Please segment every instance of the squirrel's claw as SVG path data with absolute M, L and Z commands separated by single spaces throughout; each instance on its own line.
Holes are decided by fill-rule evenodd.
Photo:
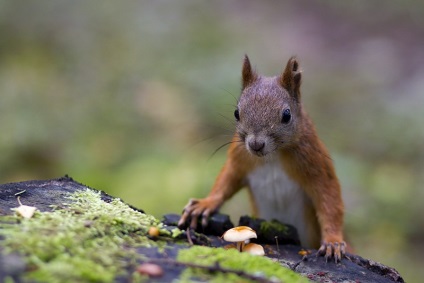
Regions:
M 326 262 L 333 257 L 334 257 L 335 263 L 337 263 L 341 261 L 342 257 L 346 256 L 345 255 L 346 247 L 346 243 L 344 242 L 323 242 L 317 253 L 317 257 L 319 255 L 324 255 Z
M 195 230 L 197 227 L 198 216 L 193 214 L 191 216 L 190 228 Z
M 198 201 L 195 199 L 190 199 L 187 205 L 184 207 L 182 215 L 178 223 L 178 227 L 184 227 L 189 218 L 191 218 L 191 220 L 190 227 L 195 229 L 197 225 L 197 217 L 192 213 L 195 207 L 194 207 L 197 203 Z
M 190 200 L 183 210 L 183 213 L 178 223 L 178 227 L 183 227 L 190 220 L 190 228 L 195 229 L 197 228 L 198 218 L 201 217 L 202 221 L 202 227 L 206 227 L 208 223 L 208 219 L 210 215 L 214 210 L 214 209 L 210 207 L 210 202 L 205 199 L 190 199 Z
M 208 220 L 211 213 L 211 210 L 209 209 L 207 209 L 203 211 L 202 218 L 202 227 L 205 228 L 208 224 Z

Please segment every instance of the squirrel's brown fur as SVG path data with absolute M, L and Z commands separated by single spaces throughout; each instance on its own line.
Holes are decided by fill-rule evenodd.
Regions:
M 298 227 L 302 244 L 311 248 L 319 248 L 319 252 L 328 258 L 333 256 L 337 262 L 345 253 L 345 244 L 342 231 L 344 210 L 340 186 L 329 153 L 318 137 L 312 121 L 303 109 L 300 90 L 301 78 L 298 61 L 293 57 L 289 60 L 283 73 L 279 76 L 271 78 L 258 75 L 252 68 L 246 55 L 243 65 L 242 74 L 242 92 L 235 115 L 237 121 L 235 134 L 228 152 L 228 157 L 209 195 L 203 199 L 192 199 L 185 208 L 179 224 L 182 225 L 191 218 L 191 226 L 196 227 L 198 217 L 202 217 L 202 223 L 206 226 L 208 216 L 243 187 L 248 187 L 255 216 L 276 218 Z

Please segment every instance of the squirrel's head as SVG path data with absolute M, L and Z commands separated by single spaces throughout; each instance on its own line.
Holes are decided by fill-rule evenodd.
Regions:
M 289 146 L 296 140 L 301 117 L 300 90 L 301 78 L 301 74 L 297 60 L 293 57 L 289 60 L 285 69 L 281 75 L 276 77 L 266 77 L 258 75 L 252 68 L 249 59 L 246 54 L 244 61 L 242 71 L 242 92 L 236 109 L 234 113 L 237 125 L 236 130 L 240 138 L 245 144 L 248 151 L 257 156 L 265 156 L 276 151 L 281 148 Z

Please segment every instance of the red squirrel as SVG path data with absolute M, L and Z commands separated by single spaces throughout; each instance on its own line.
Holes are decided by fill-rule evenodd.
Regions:
M 298 61 L 295 57 L 290 58 L 281 76 L 271 77 L 261 76 L 252 69 L 249 59 L 246 54 L 242 69 L 242 92 L 235 112 L 236 130 L 229 148 L 226 162 L 219 174 L 211 191 L 207 197 L 202 199 L 191 199 L 184 209 L 178 226 L 182 226 L 189 221 L 192 228 L 196 228 L 198 217 L 202 217 L 202 225 L 206 226 L 208 217 L 219 209 L 222 204 L 242 188 L 247 187 L 255 216 L 267 219 L 275 219 L 292 225 L 297 228 L 301 242 L 304 247 L 318 249 L 318 255 L 324 255 L 327 260 L 333 256 L 337 263 L 344 256 L 346 248 L 342 232 L 344 208 L 340 185 L 327 149 L 318 137 L 313 123 L 302 105 L 300 88 L 301 78 Z

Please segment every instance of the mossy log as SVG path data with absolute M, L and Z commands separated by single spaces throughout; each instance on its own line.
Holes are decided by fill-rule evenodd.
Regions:
M 203 231 L 181 230 L 173 225 L 178 216 L 167 216 L 161 221 L 103 192 L 89 188 L 67 177 L 57 179 L 14 183 L 0 185 L 0 282 L 171 282 L 175 280 L 182 282 L 208 282 L 213 280 L 223 282 L 308 282 L 308 279 L 319 282 L 403 282 L 402 278 L 393 268 L 353 255 L 343 259 L 341 263 L 325 262 L 324 258 L 314 256 L 315 251 L 306 251 L 310 255 L 304 256 L 305 250 L 295 244 L 297 240 L 288 240 L 287 235 L 296 235 L 292 227 L 287 226 L 282 228 L 274 222 L 268 224 L 261 221 L 258 227 L 265 227 L 264 240 L 259 237 L 257 242 L 264 245 L 266 256 L 260 257 L 222 248 L 228 244 L 216 235 L 230 226 L 228 216 L 217 215 L 211 222 L 211 226 Z M 34 215 L 26 218 L 15 209 L 22 206 L 38 208 Z M 275 233 L 283 232 L 279 242 L 272 245 L 272 229 L 275 229 Z M 244 218 L 244 223 L 249 222 L 249 218 Z

